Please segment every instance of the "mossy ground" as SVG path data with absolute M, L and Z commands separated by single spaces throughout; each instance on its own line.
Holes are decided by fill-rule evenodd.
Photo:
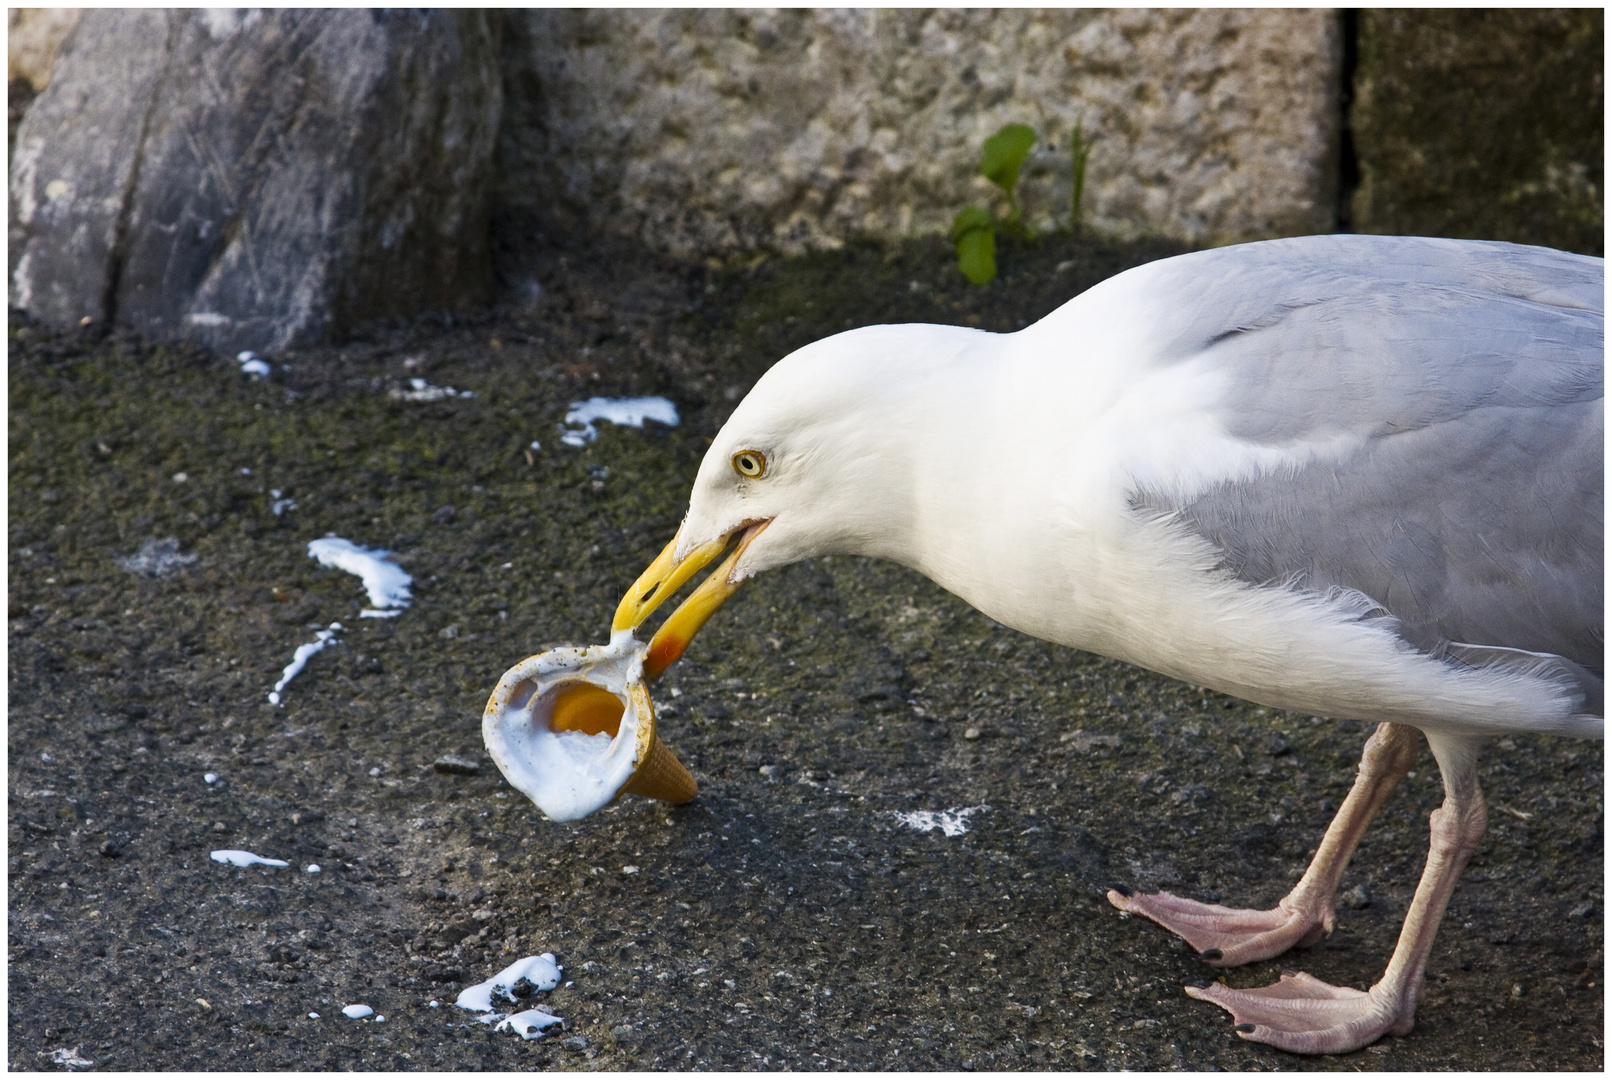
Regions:
M 485 763 L 481 777 L 435 774 L 430 762 L 448 751 L 480 756 L 480 707 L 505 667 L 552 644 L 603 641 L 617 597 L 674 531 L 705 443 L 756 376 L 789 348 L 855 324 L 919 319 L 1015 330 L 1107 274 L 1172 250 L 1159 244 L 1117 249 L 1051 237 L 1031 249 L 1005 244 L 996 285 L 968 287 L 938 240 L 714 269 L 663 264 L 627 247 L 601 245 L 546 255 L 532 308 L 375 328 L 346 346 L 278 356 L 270 379 L 251 381 L 228 359 L 116 338 L 82 339 L 13 321 L 10 345 L 10 1067 L 41 1068 L 64 1046 L 106 1068 L 526 1068 L 1601 1069 L 1601 745 L 1519 736 L 1485 758 L 1492 828 L 1445 917 L 1416 1031 L 1347 1057 L 1304 1060 L 1237 1040 L 1224 1013 L 1179 989 L 1211 975 L 1180 941 L 1108 907 L 1101 888 L 1113 882 L 1269 905 L 1295 880 L 1352 777 L 1363 726 L 1272 712 L 1005 630 L 908 570 L 860 559 L 824 559 L 763 576 L 720 614 L 658 688 L 663 734 L 701 781 L 700 799 L 678 809 L 631 799 L 575 825 L 547 823 Z M 1367 885 L 1369 907 L 1341 909 L 1337 932 L 1319 948 L 1229 973 L 1233 985 L 1261 985 L 1290 967 L 1362 987 L 1381 971 L 1420 871 L 1439 780 L 1426 756 L 1364 841 L 1343 886 Z M 458 990 L 525 954 L 555 951 L 572 983 L 546 996 L 570 1030 L 534 1043 L 492 1033 L 450 1006 Z M 415 578 L 415 604 L 397 620 L 359 620 L 360 584 L 307 558 L 306 541 L 330 533 L 392 549 Z M 609 428 L 585 451 L 561 447 L 555 430 L 570 402 L 595 394 L 667 393 L 684 414 L 677 429 Z M 115 565 L 148 538 L 171 536 L 199 561 L 169 578 L 143 579 Z M 270 707 L 265 697 L 296 646 L 336 619 L 347 628 Z M 895 812 L 980 806 L 962 837 L 905 829 Z M 422 405 L 389 397 L 412 376 L 477 395 Z M 208 860 L 221 847 L 291 860 L 290 869 L 233 869 Z M 340 1006 L 368 1002 L 387 1021 L 348 1021 Z M 282 517 L 270 512 L 269 488 L 297 501 Z

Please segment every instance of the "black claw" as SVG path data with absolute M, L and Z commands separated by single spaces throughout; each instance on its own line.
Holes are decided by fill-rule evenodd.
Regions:
M 1255 1029 L 1256 1025 L 1248 1023 L 1234 1025 L 1234 1030 L 1241 1033 L 1252 1033 Z
M 1217 948 L 1211 948 L 1200 953 L 1199 958 L 1206 961 L 1215 961 L 1223 958 L 1223 951 Z
M 1119 893 L 1122 897 L 1129 898 L 1134 895 L 1133 890 L 1121 885 L 1114 885 L 1110 887 L 1112 891 Z

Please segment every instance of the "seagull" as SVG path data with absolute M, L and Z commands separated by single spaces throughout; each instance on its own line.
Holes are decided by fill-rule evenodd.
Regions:
M 1201 251 L 1142 265 L 1096 285 L 1016 334 L 928 324 L 868 326 L 814 342 L 777 362 L 737 406 L 702 460 L 680 530 L 619 604 L 614 630 L 632 630 L 701 569 L 730 552 L 655 634 L 644 668 L 652 677 L 680 655 L 697 629 L 751 576 L 804 559 L 837 553 L 888 559 L 917 570 L 1000 623 L 1039 638 L 1110 657 L 1279 710 L 1375 722 L 1353 784 L 1301 881 L 1271 911 L 1240 910 L 1169 895 L 1108 891 L 1110 902 L 1179 934 L 1212 966 L 1241 965 L 1313 943 L 1332 929 L 1338 882 L 1363 832 L 1427 743 L 1443 777 L 1444 803 L 1430 815 L 1430 854 L 1390 961 L 1369 991 L 1333 986 L 1302 972 L 1260 989 L 1186 988 L 1230 1012 L 1241 1037 L 1302 1054 L 1343 1053 L 1412 1029 L 1429 951 L 1453 888 L 1487 828 L 1476 765 L 1485 742 L 1511 732 L 1603 737 L 1603 260 L 1531 246 L 1443 239 L 1334 235 L 1275 240 Z

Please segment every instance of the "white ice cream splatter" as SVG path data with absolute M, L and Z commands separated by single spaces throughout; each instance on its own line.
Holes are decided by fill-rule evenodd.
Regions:
M 316 641 L 298 646 L 294 653 L 292 662 L 284 668 L 282 676 L 268 696 L 270 704 L 279 705 L 281 701 L 280 691 L 305 667 L 308 659 L 328 646 L 341 643 L 334 636 L 335 631 L 341 629 L 341 624 L 332 622 L 330 629 L 316 631 Z
M 528 1041 L 541 1038 L 546 1028 L 562 1023 L 562 1018 L 538 1009 L 533 1009 L 510 1015 L 496 1025 L 495 1031 L 512 1031 L 521 1035 L 523 1039 Z
M 79 1045 L 69 1049 L 64 1047 L 53 1051 L 50 1055 L 50 1059 L 53 1063 L 64 1066 L 70 1071 L 76 1071 L 89 1068 L 94 1065 L 94 1061 L 82 1057 Z
M 412 599 L 410 591 L 412 577 L 398 565 L 385 559 L 392 552 L 381 549 L 369 549 L 338 537 L 329 536 L 309 543 L 308 554 L 323 565 L 343 570 L 361 577 L 372 608 L 360 612 L 361 617 L 393 617 L 409 606 Z
M 673 403 L 664 397 L 646 397 L 614 399 L 595 397 L 583 402 L 573 403 L 564 420 L 564 425 L 578 425 L 573 431 L 562 426 L 561 442 L 567 446 L 581 447 L 597 437 L 594 421 L 604 419 L 621 426 L 642 427 L 647 419 L 674 427 L 679 424 L 679 416 Z
M 305 872 L 313 874 L 322 873 L 322 868 L 319 864 L 313 863 L 315 864 L 310 864 L 305 868 Z
M 210 856 L 213 861 L 224 863 L 238 867 L 248 867 L 256 865 L 279 867 L 287 867 L 289 863 L 282 860 L 264 858 L 248 851 L 226 849 L 211 851 Z
M 351 1004 L 346 1006 L 342 1010 L 343 1014 L 352 1019 L 362 1019 L 373 1015 L 373 1010 L 370 1006 L 363 1004 Z
M 389 392 L 392 399 L 413 402 L 433 402 L 451 398 L 472 398 L 476 396 L 473 391 L 457 391 L 452 387 L 432 387 L 424 378 L 411 378 L 409 390 L 394 389 Z
M 281 489 L 271 489 L 269 493 L 271 498 L 270 509 L 276 517 L 282 516 L 284 512 L 297 508 L 296 502 L 293 498 L 283 497 Z
M 145 540 L 134 555 L 116 559 L 116 564 L 122 569 L 144 576 L 156 578 L 168 576 L 198 561 L 196 554 L 185 554 L 180 552 L 177 538 L 170 537 L 160 540 L 153 538 Z
M 510 989 L 523 978 L 530 982 L 536 991 L 554 990 L 561 980 L 561 969 L 552 953 L 545 953 L 538 956 L 525 957 L 511 964 L 487 981 L 467 988 L 460 993 L 455 1003 L 459 1008 L 479 1012 L 493 1011 L 494 995 L 513 1001 Z
M 218 777 L 216 773 L 209 772 L 204 774 L 203 778 L 205 783 L 212 784 L 218 780 Z
M 908 812 L 899 812 L 894 815 L 902 824 L 919 831 L 926 832 L 939 828 L 948 837 L 955 837 L 968 832 L 968 817 L 978 811 L 990 809 L 982 805 L 942 811 L 923 810 Z
M 259 358 L 256 353 L 250 350 L 246 350 L 239 353 L 236 358 L 241 365 L 240 372 L 259 377 L 267 376 L 271 370 L 268 364 Z

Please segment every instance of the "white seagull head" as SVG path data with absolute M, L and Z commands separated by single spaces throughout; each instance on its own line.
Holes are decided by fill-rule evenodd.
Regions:
M 661 627 L 652 642 L 646 669 L 651 678 L 680 655 L 698 628 L 745 580 L 759 572 L 818 555 L 850 553 L 901 559 L 911 532 L 916 465 L 936 410 L 948 407 L 934 395 L 959 384 L 944 373 L 966 360 L 972 346 L 997 336 L 959 327 L 912 324 L 860 328 L 812 343 L 783 358 L 761 378 L 717 434 L 697 473 L 687 514 L 679 532 L 621 600 L 613 630 L 633 630 L 686 581 L 737 542 L 730 555 Z

